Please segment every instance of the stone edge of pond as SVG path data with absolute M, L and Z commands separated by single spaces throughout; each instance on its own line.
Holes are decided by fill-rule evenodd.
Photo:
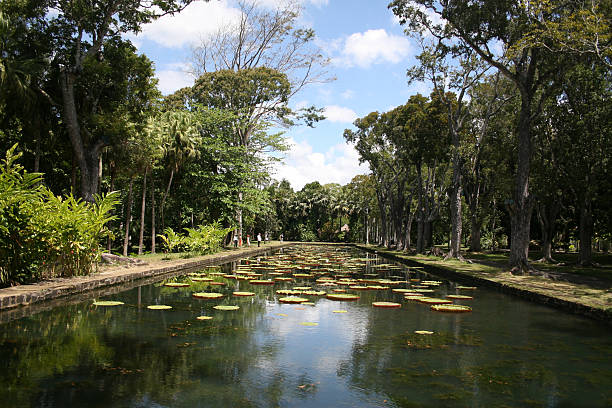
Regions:
M 230 251 L 187 260 L 185 259 L 168 261 L 167 265 L 155 267 L 149 267 L 145 264 L 129 268 L 121 267 L 116 267 L 91 275 L 57 279 L 0 289 L 0 323 L 37 312 L 25 310 L 37 304 L 47 303 L 76 295 L 78 299 L 74 303 L 79 302 L 96 294 L 100 296 L 124 290 L 120 285 L 134 283 L 132 287 L 154 282 L 160 278 L 173 274 L 178 275 L 197 268 L 216 265 L 264 253 L 272 250 L 295 245 L 295 243 L 287 242 L 280 244 L 267 244 L 262 247 L 237 251 L 239 252 Z M 64 302 L 58 301 L 41 309 L 48 309 Z M 116 290 L 105 290 L 113 286 Z M 6 314 L 12 311 L 18 312 Z
M 492 288 L 504 293 L 520 297 L 527 300 L 546 305 L 568 312 L 580 315 L 612 325 L 612 309 L 602 309 L 556 297 L 546 294 L 527 289 L 509 285 L 504 283 L 466 273 L 447 267 L 443 267 L 413 260 L 397 254 L 393 251 L 378 247 L 374 248 L 358 244 L 352 244 L 357 248 L 373 253 L 380 254 L 387 258 L 400 262 L 409 266 L 419 266 L 423 267 L 425 271 L 430 273 L 465 283 Z

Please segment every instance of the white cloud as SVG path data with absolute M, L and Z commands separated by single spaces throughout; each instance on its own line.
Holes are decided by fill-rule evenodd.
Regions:
M 295 2 L 295 0 L 257 0 L 258 5 L 269 8 L 278 8 Z M 329 0 L 297 0 L 297 3 L 304 4 L 309 3 L 319 8 L 328 5 Z
M 300 190 L 307 183 L 318 181 L 322 184 L 333 183 L 344 185 L 350 182 L 354 175 L 370 173 L 367 164 L 359 164 L 359 155 L 352 145 L 346 144 L 337 144 L 324 153 L 314 151 L 311 145 L 305 141 L 299 143 L 289 138 L 291 148 L 283 164 L 277 164 L 274 177 L 279 180 L 286 178 L 295 190 Z
M 347 99 L 352 99 L 354 96 L 354 91 L 350 89 L 348 89 L 342 93 L 341 94 L 342 98 Z
M 218 0 L 220 1 L 200 2 L 193 2 L 181 12 L 172 16 L 165 16 L 151 23 L 144 26 L 142 32 L 136 36 L 136 41 L 146 39 L 168 48 L 179 47 L 196 44 L 202 37 L 213 33 L 221 27 L 225 25 L 231 24 L 239 18 L 240 14 L 239 10 L 230 6 L 227 0 Z
M 352 123 L 358 116 L 352 109 L 335 105 L 329 105 L 324 108 L 324 112 L 323 115 L 327 118 L 325 119 L 332 122 L 347 123 Z
M 407 57 L 411 52 L 410 41 L 404 36 L 400 36 L 389 34 L 383 29 L 369 30 L 363 33 L 353 33 L 344 41 L 344 45 L 340 56 L 334 59 L 335 64 L 341 66 L 358 66 L 364 68 L 369 68 L 372 64 L 383 63 L 398 63 Z
M 188 64 L 174 63 L 166 65 L 164 69 L 160 70 L 156 70 L 156 75 L 159 80 L 159 88 L 163 95 L 168 95 L 181 88 L 189 86 L 193 86 L 194 80 L 193 76 L 188 73 L 189 68 Z

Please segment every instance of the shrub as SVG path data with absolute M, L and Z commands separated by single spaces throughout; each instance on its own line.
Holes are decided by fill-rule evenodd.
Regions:
M 163 234 L 158 235 L 164 243 L 167 252 L 175 252 L 186 251 L 192 254 L 200 254 L 213 253 L 217 252 L 221 249 L 224 238 L 232 228 L 222 228 L 218 222 L 208 225 L 201 225 L 195 228 L 186 228 L 187 235 L 183 235 L 174 231 L 172 228 L 166 228 Z
M 81 275 L 91 273 L 100 255 L 99 241 L 109 233 L 104 226 L 111 219 L 110 212 L 117 202 L 117 194 L 113 193 L 97 198 L 95 204 L 86 203 L 71 196 L 64 198 L 54 196 L 52 192 L 42 184 L 42 175 L 37 173 L 28 173 L 17 161 L 21 155 L 15 152 L 18 145 L 14 145 L 7 153 L 0 166 L 0 285 L 4 286 L 25 283 L 47 277 Z

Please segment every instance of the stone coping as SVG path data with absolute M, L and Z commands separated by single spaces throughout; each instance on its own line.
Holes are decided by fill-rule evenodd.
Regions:
M 465 264 L 465 269 L 456 269 L 457 265 L 446 264 L 441 260 L 417 259 L 400 251 L 395 251 L 372 245 L 354 244 L 357 248 L 389 258 L 410 266 L 420 266 L 426 272 L 467 284 L 492 288 L 499 291 L 572 313 L 584 316 L 604 322 L 612 325 L 612 290 L 593 288 L 588 286 L 560 280 L 553 280 L 536 276 L 516 276 L 500 268 L 496 273 L 473 270 L 469 270 L 469 264 Z
M 29 284 L 0 289 L 0 322 L 6 322 L 63 304 L 82 302 L 81 301 L 119 292 L 138 286 L 162 280 L 170 276 L 184 274 L 203 267 L 217 265 L 268 252 L 277 249 L 293 245 L 293 243 L 285 242 L 264 244 L 260 247 L 245 247 L 238 249 L 230 249 L 219 253 L 192 258 L 161 261 L 157 261 L 151 264 L 135 264 L 120 266 L 104 267 L 101 272 L 96 273 L 86 276 L 79 276 L 68 278 L 60 278 Z

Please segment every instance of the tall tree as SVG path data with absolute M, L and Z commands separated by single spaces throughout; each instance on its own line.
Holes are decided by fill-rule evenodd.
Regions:
M 534 200 L 529 187 L 529 179 L 532 150 L 532 121 L 540 113 L 542 104 L 554 90 L 551 83 L 560 78 L 567 67 L 561 61 L 563 55 L 551 52 L 548 48 L 534 44 L 525 47 L 518 53 L 507 58 L 492 46 L 496 44 L 500 45 L 506 50 L 511 48 L 534 28 L 542 25 L 544 21 L 555 20 L 559 15 L 532 6 L 530 2 L 511 0 L 503 2 L 493 2 L 485 0 L 467 0 L 434 2 L 427 0 L 395 0 L 389 5 L 404 24 L 408 24 L 409 29 L 421 31 L 426 30 L 437 36 L 452 36 L 474 51 L 485 61 L 494 67 L 515 84 L 521 96 L 521 104 L 516 125 L 517 153 L 516 175 L 513 198 L 505 201 L 511 217 L 511 246 L 509 263 L 512 271 L 520 274 L 525 273 L 532 269 L 528 259 L 530 224 Z M 426 13 L 432 13 L 438 17 L 442 23 L 432 20 Z
M 77 89 L 92 90 L 92 84 L 85 81 L 83 75 L 86 65 L 99 63 L 104 57 L 104 46 L 109 38 L 115 38 L 127 32 L 138 32 L 143 25 L 161 16 L 181 11 L 192 0 L 163 0 L 126 2 L 119 0 L 102 0 L 91 3 L 79 1 L 53 0 L 48 3 L 48 7 L 58 11 L 58 16 L 50 21 L 51 32 L 56 33 L 57 45 L 56 62 L 60 67 L 60 83 L 62 102 L 62 115 L 80 172 L 80 195 L 87 201 L 92 202 L 97 191 L 99 182 L 99 160 L 101 149 L 110 143 L 104 134 L 95 133 L 84 120 L 82 111 L 77 99 Z

